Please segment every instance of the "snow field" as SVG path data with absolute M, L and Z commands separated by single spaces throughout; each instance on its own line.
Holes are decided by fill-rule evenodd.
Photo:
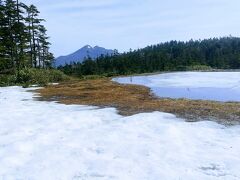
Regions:
M 96 107 L 58 104 L 54 102 L 46 102 L 34 101 L 32 92 L 26 92 L 31 89 L 23 89 L 19 87 L 0 88 L 0 180 L 25 179 L 38 180 L 67 179 L 111 179 L 128 180 L 189 179 L 205 180 L 224 179 L 232 180 L 240 179 L 240 126 L 227 127 L 211 122 L 187 123 L 171 114 L 158 112 L 138 114 L 130 117 L 123 117 L 117 114 L 116 110 L 112 108 L 101 109 Z

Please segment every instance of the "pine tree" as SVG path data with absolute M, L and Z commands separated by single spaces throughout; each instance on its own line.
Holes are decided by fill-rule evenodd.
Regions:
M 4 70 L 9 69 L 9 66 L 11 62 L 8 60 L 6 51 L 7 49 L 6 42 L 7 38 L 6 40 L 7 25 L 7 21 L 5 13 L 5 6 L 2 0 L 0 0 L 0 72 L 2 72 Z
M 27 16 L 26 21 L 28 24 L 28 29 L 30 38 L 29 39 L 30 49 L 31 61 L 32 65 L 36 68 L 38 65 L 37 56 L 38 58 L 38 47 L 37 36 L 40 24 L 43 20 L 38 18 L 40 12 L 38 11 L 36 6 L 32 5 L 30 5 L 30 6 L 27 10 L 28 18 Z
M 5 12 L 5 7 L 2 0 L 0 0 L 0 58 L 3 59 L 5 55 L 4 50 L 5 50 L 4 39 L 5 29 L 7 25 L 6 21 Z
M 25 67 L 26 67 L 27 63 L 28 63 L 27 60 L 28 56 L 27 51 L 28 47 L 27 42 L 28 44 L 28 34 L 27 27 L 25 24 L 26 19 L 24 16 L 26 11 L 26 7 L 28 7 L 23 3 L 19 2 L 19 0 L 16 1 L 17 9 L 17 34 L 16 32 L 18 38 L 17 38 L 19 49 L 18 58 L 19 56 L 19 62 L 18 69 Z
M 11 62 L 12 67 L 15 68 L 16 66 L 17 57 L 16 56 L 17 54 L 16 33 L 14 29 L 15 24 L 16 26 L 17 21 L 16 16 L 17 18 L 16 11 L 16 5 L 14 1 L 10 0 L 6 0 L 5 7 L 5 12 L 7 24 L 7 28 L 4 35 L 5 41 L 5 45 L 7 48 L 5 51 L 6 54 L 10 56 L 9 57 Z
M 48 41 L 49 38 L 46 33 L 47 32 L 46 28 L 42 25 L 40 25 L 38 31 L 37 39 L 38 43 L 39 57 L 39 65 L 41 65 L 44 69 L 46 66 L 46 64 L 52 63 L 50 62 L 46 62 L 50 60 L 51 62 L 51 58 L 49 59 L 50 55 L 49 57 L 49 49 L 50 43 Z
M 27 67 L 36 67 L 40 68 L 51 67 L 51 64 L 54 58 L 52 53 L 49 52 L 49 48 L 50 44 L 48 40 L 49 38 L 46 33 L 47 31 L 45 27 L 41 24 L 44 20 L 39 18 L 39 12 L 36 6 L 32 5 L 28 6 L 18 0 L 0 0 L 0 71 L 10 69 L 19 71 L 21 69 Z

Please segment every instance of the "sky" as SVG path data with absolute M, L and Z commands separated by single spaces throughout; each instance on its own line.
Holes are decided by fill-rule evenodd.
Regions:
M 51 50 L 56 57 L 69 54 L 79 49 L 83 46 L 88 45 L 94 46 L 96 45 L 111 49 L 117 49 L 121 52 L 127 51 L 131 48 L 132 49 L 142 48 L 148 45 L 156 44 L 172 40 L 181 40 L 186 41 L 192 39 L 201 39 L 213 37 L 219 37 L 231 35 L 234 36 L 240 36 L 240 13 L 239 9 L 240 5 L 240 0 L 66 0 L 21 0 L 27 4 L 35 4 L 41 12 L 40 16 L 46 20 L 45 24 L 52 44 Z

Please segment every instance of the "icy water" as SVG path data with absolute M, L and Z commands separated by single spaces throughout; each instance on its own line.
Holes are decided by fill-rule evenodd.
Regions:
M 132 84 L 143 85 L 149 87 L 153 92 L 155 94 L 160 97 L 171 98 L 184 98 L 196 100 L 209 100 L 226 102 L 229 101 L 233 101 L 240 102 L 240 72 L 180 72 L 178 73 L 171 73 L 161 74 L 149 76 L 139 76 L 131 77 L 117 78 L 113 79 L 114 81 L 125 84 Z

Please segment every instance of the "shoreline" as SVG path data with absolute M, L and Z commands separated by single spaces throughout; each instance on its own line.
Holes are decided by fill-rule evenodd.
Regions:
M 128 77 L 139 76 L 149 76 L 161 74 L 171 73 L 175 73 L 190 72 L 240 72 L 240 69 L 213 69 L 211 70 L 194 70 L 190 71 L 192 70 L 186 71 L 160 71 L 149 73 L 145 73 L 126 75 L 122 75 L 111 77 L 114 78 Z
M 35 91 L 41 96 L 36 99 L 43 101 L 57 101 L 57 102 L 69 105 L 71 104 L 96 106 L 104 108 L 105 107 L 113 107 L 117 109 L 120 115 L 129 116 L 140 113 L 159 111 L 173 114 L 190 122 L 205 121 L 214 121 L 224 125 L 240 125 L 240 103 L 230 102 L 225 103 L 221 102 L 197 100 L 180 99 L 160 98 L 151 93 L 150 88 L 144 86 L 120 84 L 111 80 L 111 78 L 101 78 L 103 79 L 87 80 L 76 80 L 62 83 L 52 86 L 51 85 Z

